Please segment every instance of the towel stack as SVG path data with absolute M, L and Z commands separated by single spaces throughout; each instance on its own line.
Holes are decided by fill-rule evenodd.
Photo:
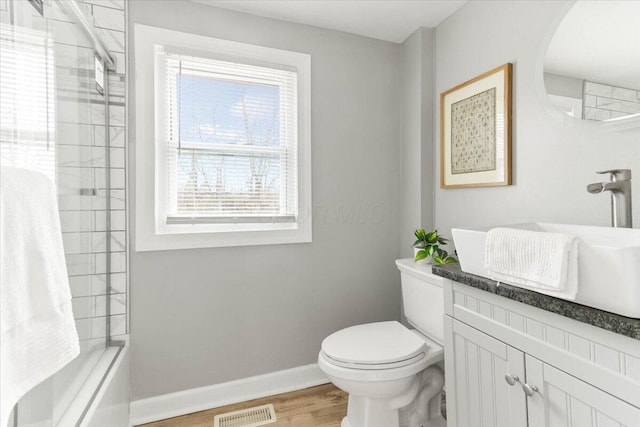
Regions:
M 486 262 L 485 267 L 492 279 L 560 298 L 573 300 L 576 296 L 578 285 L 578 245 L 579 241 L 577 237 L 562 233 L 541 232 L 510 228 L 493 228 L 487 234 L 485 257 Z
M 71 297 L 65 260 L 54 184 L 45 176 L 37 172 L 2 166 L 0 170 L 0 400 L 0 425 L 6 427 L 11 410 L 21 397 L 33 387 L 55 373 L 79 354 L 79 344 L 71 306 Z

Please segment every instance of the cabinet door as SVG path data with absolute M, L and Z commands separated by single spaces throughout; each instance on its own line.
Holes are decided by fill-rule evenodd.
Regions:
M 528 398 L 529 427 L 635 427 L 640 426 L 640 409 L 535 358 L 527 355 L 526 360 L 527 384 L 537 387 L 537 391 Z
M 445 367 L 447 398 L 447 411 L 448 425 L 459 427 L 527 427 L 526 397 L 519 383 L 510 386 L 505 379 L 505 375 L 517 376 L 522 382 L 525 377 L 523 353 L 477 330 L 445 315 Z

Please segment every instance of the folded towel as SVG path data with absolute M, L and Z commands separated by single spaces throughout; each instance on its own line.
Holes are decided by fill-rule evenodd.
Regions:
M 564 233 L 555 233 L 541 232 L 510 228 L 495 228 L 488 231 L 485 254 L 485 267 L 492 279 L 529 289 L 549 295 L 571 300 L 575 299 L 578 283 L 578 238 Z
M 0 397 L 0 426 L 6 426 L 12 408 L 27 391 L 59 370 L 79 354 L 79 344 L 71 307 L 71 297 L 65 261 L 55 188 L 51 180 L 37 172 L 2 166 L 0 170 Z

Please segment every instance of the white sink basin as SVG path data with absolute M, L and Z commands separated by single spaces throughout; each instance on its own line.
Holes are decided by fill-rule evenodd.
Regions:
M 503 226 L 535 231 L 562 232 L 580 237 L 578 261 L 579 265 L 579 277 L 578 292 L 574 302 L 633 318 L 640 318 L 640 229 L 628 229 L 588 226 L 539 223 L 529 223 Z M 488 273 L 484 267 L 485 259 L 485 247 L 487 231 L 495 227 L 481 227 L 483 228 L 453 229 L 452 233 L 461 267 L 464 272 L 488 278 Z

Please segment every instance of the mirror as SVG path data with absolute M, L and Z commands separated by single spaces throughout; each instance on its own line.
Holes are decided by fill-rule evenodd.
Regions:
M 547 95 L 552 104 L 570 116 L 581 119 L 614 123 L 631 121 L 640 123 L 640 1 L 610 1 L 578 0 L 570 9 L 557 28 L 550 43 L 544 62 L 544 84 Z

